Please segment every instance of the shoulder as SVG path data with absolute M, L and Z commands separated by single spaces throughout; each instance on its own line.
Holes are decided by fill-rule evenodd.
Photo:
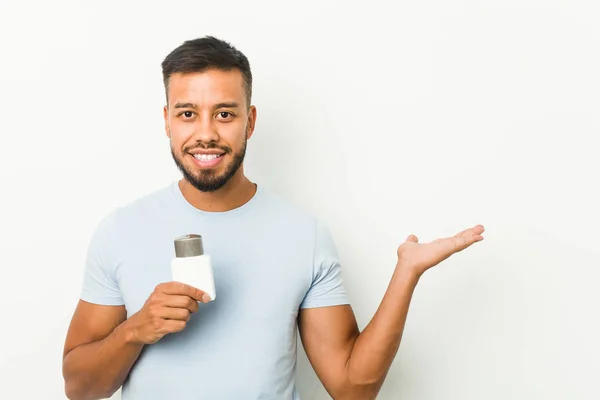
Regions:
M 276 221 L 282 226 L 282 232 L 289 231 L 294 231 L 296 237 L 300 235 L 310 240 L 317 249 L 335 247 L 331 233 L 325 222 L 316 214 L 307 210 L 296 203 L 270 191 L 263 189 L 261 194 L 262 198 L 261 204 L 264 211 L 269 214 L 269 219 Z
M 163 212 L 167 209 L 174 207 L 177 199 L 174 193 L 176 182 L 172 182 L 167 185 L 157 188 L 126 203 L 120 206 L 117 211 L 121 218 L 132 217 L 136 217 L 142 215 L 148 215 L 148 213 L 157 212 Z
M 129 227 L 134 226 L 144 225 L 151 220 L 153 215 L 158 215 L 171 206 L 174 198 L 172 194 L 172 184 L 170 184 L 146 193 L 116 207 L 103 216 L 98 223 L 96 230 L 99 234 L 109 234 L 113 235 L 118 233 Z
M 299 204 L 287 198 L 268 189 L 262 188 L 260 191 L 260 201 L 262 213 L 267 213 L 271 219 L 278 220 L 287 225 L 292 229 L 297 229 L 301 227 L 308 228 L 315 230 L 317 226 L 322 224 L 317 215 L 304 208 Z

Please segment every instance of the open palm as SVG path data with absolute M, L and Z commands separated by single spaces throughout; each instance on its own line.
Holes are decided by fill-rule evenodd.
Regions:
M 481 225 L 476 225 L 457 234 L 451 237 L 437 239 L 429 243 L 419 243 L 418 238 L 414 235 L 410 235 L 402 245 L 398 249 L 398 263 L 404 267 L 410 268 L 420 276 L 428 269 L 438 264 L 452 255 L 465 249 L 475 243 L 483 240 L 482 232 L 486 229 Z

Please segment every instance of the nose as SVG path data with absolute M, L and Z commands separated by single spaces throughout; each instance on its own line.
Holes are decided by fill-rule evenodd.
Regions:
M 213 142 L 218 142 L 219 136 L 216 126 L 213 120 L 210 116 L 206 116 L 199 119 L 195 127 L 192 139 L 197 142 L 202 142 L 206 144 Z

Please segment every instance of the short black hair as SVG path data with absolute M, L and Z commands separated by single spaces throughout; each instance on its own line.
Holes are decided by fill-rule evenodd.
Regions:
M 237 68 L 242 74 L 244 81 L 244 87 L 246 94 L 247 106 L 250 107 L 252 94 L 252 75 L 249 62 L 247 58 L 244 54 L 229 43 L 223 40 L 210 36 L 203 37 L 186 41 L 167 55 L 162 64 L 163 81 L 168 102 L 169 79 L 172 74 L 177 73 L 184 73 L 202 72 L 209 69 L 218 69 L 224 71 L 230 71 Z

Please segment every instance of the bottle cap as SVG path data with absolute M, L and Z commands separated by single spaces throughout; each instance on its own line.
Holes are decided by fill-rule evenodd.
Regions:
M 197 234 L 187 234 L 179 237 L 175 239 L 174 243 L 175 247 L 175 254 L 177 258 L 191 257 L 203 255 L 204 253 L 202 237 Z

